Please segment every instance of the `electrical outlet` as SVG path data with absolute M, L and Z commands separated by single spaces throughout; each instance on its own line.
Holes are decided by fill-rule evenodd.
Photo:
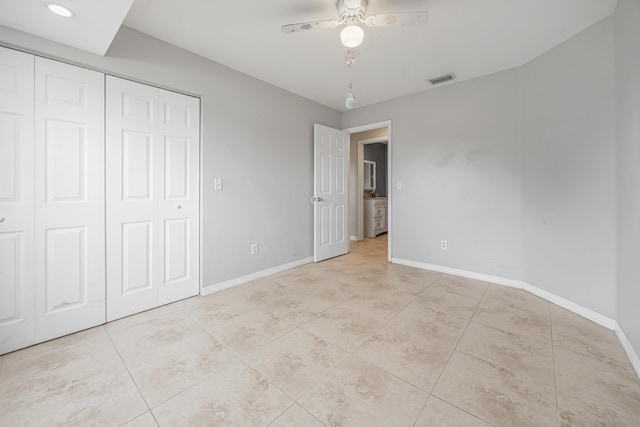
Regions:
M 220 178 L 215 178 L 214 181 L 214 191 L 221 191 L 222 189 L 222 179 Z
M 258 250 L 259 248 L 257 243 L 253 243 L 255 244 L 251 244 L 251 255 L 256 255 L 258 254 Z
M 441 249 L 443 250 L 447 250 L 448 246 L 447 242 L 446 240 L 442 240 L 441 243 Z

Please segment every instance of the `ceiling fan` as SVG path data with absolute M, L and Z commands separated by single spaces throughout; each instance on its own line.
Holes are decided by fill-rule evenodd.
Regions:
M 427 12 L 422 11 L 397 13 L 385 13 L 373 15 L 365 17 L 368 0 L 338 0 L 337 5 L 339 20 L 326 20 L 284 25 L 280 29 L 285 33 L 289 33 L 302 32 L 314 29 L 328 29 L 335 28 L 341 25 L 346 25 L 341 34 L 341 39 L 344 45 L 348 48 L 356 47 L 362 42 L 363 36 L 363 31 L 359 24 L 364 24 L 370 27 L 399 26 L 412 27 L 419 27 L 426 23 L 428 16 Z

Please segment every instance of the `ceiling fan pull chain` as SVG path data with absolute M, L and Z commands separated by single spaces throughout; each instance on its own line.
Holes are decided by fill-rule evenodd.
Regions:
M 349 90 L 346 101 L 345 102 L 345 107 L 350 110 L 351 109 L 355 108 L 356 99 L 353 95 L 352 90 L 352 66 L 355 61 L 352 57 L 350 57 L 347 62 L 348 67 L 349 71 L 349 82 L 348 86 Z

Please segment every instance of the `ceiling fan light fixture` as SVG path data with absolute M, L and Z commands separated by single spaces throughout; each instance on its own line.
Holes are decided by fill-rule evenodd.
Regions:
M 72 11 L 68 8 L 59 4 L 55 3 L 46 3 L 46 6 L 49 11 L 59 16 L 67 18 L 71 18 L 75 16 L 74 12 Z
M 341 31 L 340 36 L 341 41 L 344 46 L 348 48 L 354 48 L 359 46 L 362 44 L 364 36 L 364 30 L 360 27 L 356 25 L 348 25 Z

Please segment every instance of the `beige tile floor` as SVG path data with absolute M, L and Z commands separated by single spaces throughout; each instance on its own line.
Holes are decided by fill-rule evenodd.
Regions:
M 209 296 L 193 298 L 0 357 L 0 426 L 20 425 L 241 426 L 640 426 L 640 383 L 614 333 L 525 292 L 486 283 L 386 263 L 386 235 L 353 244 L 351 254 L 317 264 L 311 264 Z

